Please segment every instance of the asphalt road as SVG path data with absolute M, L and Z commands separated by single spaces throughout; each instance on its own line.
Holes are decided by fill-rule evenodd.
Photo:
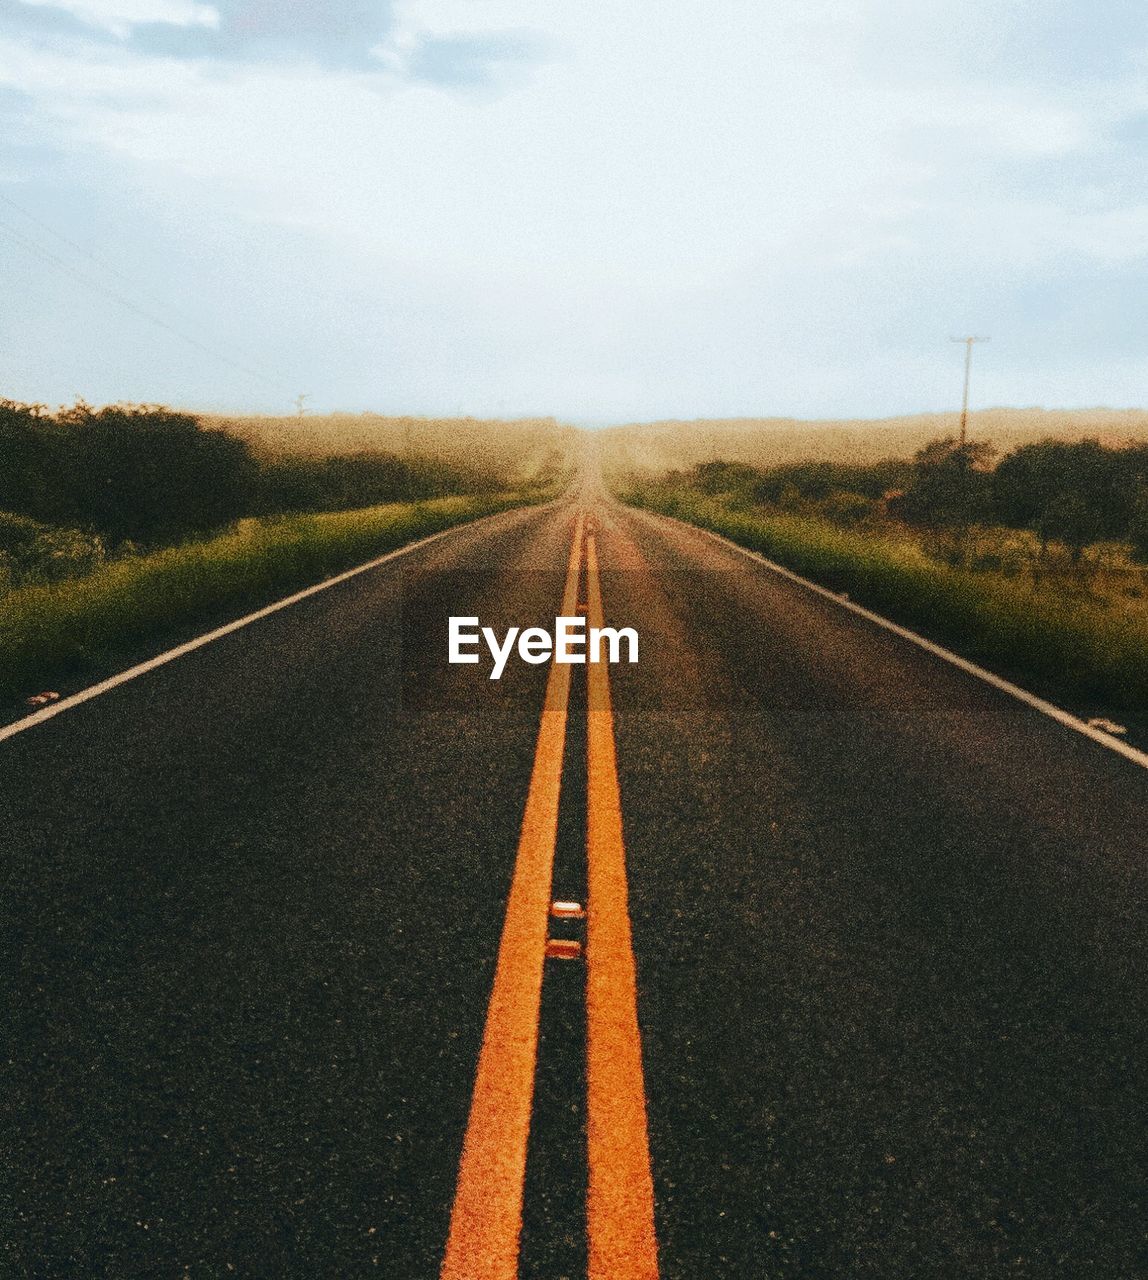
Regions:
M 640 630 L 641 662 L 611 669 L 662 1277 L 1112 1277 L 1148 1276 L 1148 838 L 1148 772 L 706 537 L 658 517 L 624 510 L 591 496 L 608 621 Z M 430 1277 L 438 1275 L 548 672 L 513 660 L 501 681 L 446 663 L 446 616 L 475 613 L 492 626 L 550 624 L 561 595 L 575 510 L 573 501 L 490 520 L 323 592 L 0 744 L 2 1075 L 0 1082 L 0 1275 L 18 1277 Z M 552 1280 L 586 1274 L 583 966 L 550 961 L 544 986 L 537 1093 L 527 1171 L 522 1275 Z M 556 896 L 584 896 L 584 681 L 575 680 L 555 877 Z

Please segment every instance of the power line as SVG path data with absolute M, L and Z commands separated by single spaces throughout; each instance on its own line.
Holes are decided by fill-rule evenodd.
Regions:
M 103 258 L 16 202 L 0 190 L 0 201 L 42 230 L 133 290 L 194 325 L 198 322 L 188 313 L 176 307 L 139 282 L 129 277 Z
M 201 352 L 268 386 L 279 388 L 279 384 L 272 377 L 235 360 L 218 349 L 202 342 L 178 327 L 78 269 L 50 250 L 5 223 L 0 222 L 0 231 L 28 252 L 48 263 L 93 291 L 110 299 L 131 312 L 189 344 Z M 0 196 L 11 206 L 12 201 Z
M 158 305 L 195 325 L 197 321 L 187 312 L 175 307 L 168 301 L 119 270 L 100 256 L 71 238 L 0 191 L 0 200 L 23 217 L 113 277 Z M 246 357 L 251 357 L 251 352 L 245 352 Z

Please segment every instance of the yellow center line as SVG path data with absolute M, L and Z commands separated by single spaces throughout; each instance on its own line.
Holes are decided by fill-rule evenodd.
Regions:
M 543 978 L 572 666 L 551 664 L 537 744 L 461 1160 L 441 1280 L 517 1280 L 527 1146 L 533 1099 Z M 578 513 L 562 602 L 562 615 L 574 615 L 581 567 L 583 515 Z
M 643 1066 L 637 1012 L 636 968 L 632 944 L 614 730 L 607 664 L 601 661 L 588 665 L 587 759 L 588 773 L 587 849 L 588 865 L 587 967 L 588 1080 L 587 1102 L 589 1177 L 587 1224 L 589 1244 L 589 1280 L 657 1280 L 658 1264 Z M 589 534 L 586 549 L 588 623 L 591 628 L 604 626 L 595 535 Z

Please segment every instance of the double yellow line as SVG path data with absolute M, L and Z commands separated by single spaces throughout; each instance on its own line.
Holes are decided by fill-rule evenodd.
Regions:
M 458 1178 L 441 1280 L 517 1280 L 527 1149 L 532 1109 L 540 1014 L 572 666 L 551 665 Z M 658 1270 L 646 1110 L 614 732 L 607 665 L 591 662 L 588 671 L 587 754 L 588 784 L 587 843 L 588 873 L 587 934 L 587 1099 L 589 1184 L 587 1206 L 590 1280 L 657 1280 Z M 563 616 L 576 613 L 586 520 L 578 513 L 562 599 Z M 604 625 L 595 534 L 585 536 L 587 619 L 590 628 Z

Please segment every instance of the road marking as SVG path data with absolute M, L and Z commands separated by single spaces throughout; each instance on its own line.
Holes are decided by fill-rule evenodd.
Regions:
M 572 666 L 551 664 L 537 743 L 461 1159 L 441 1280 L 517 1280 L 527 1148 L 532 1108 L 544 968 Z M 583 513 L 577 514 L 563 597 L 563 614 L 569 614 L 576 603 L 582 556 Z
M 577 960 L 582 958 L 582 944 L 579 940 L 565 939 L 549 939 L 546 944 L 545 954 L 547 958 L 567 960 Z
M 588 780 L 587 843 L 588 870 L 587 965 L 588 1087 L 587 1103 L 589 1175 L 587 1226 L 589 1241 L 589 1280 L 657 1280 L 658 1266 L 645 1090 L 637 1010 L 636 971 L 630 924 L 619 784 L 607 663 L 588 664 L 587 755 Z M 595 535 L 587 536 L 587 595 L 590 626 L 604 627 Z
M 491 515 L 448 528 L 406 545 L 320 582 L 173 648 L 59 701 L 0 729 L 0 743 L 10 738 L 221 638 L 329 588 L 418 550 L 449 535 L 466 531 L 510 513 L 497 512 Z
M 719 534 L 675 517 L 649 512 L 713 540 L 760 564 L 777 574 L 892 633 L 1015 699 L 1055 721 L 1148 770 L 1148 753 L 1109 735 L 1069 712 L 912 631 L 854 602 Z

